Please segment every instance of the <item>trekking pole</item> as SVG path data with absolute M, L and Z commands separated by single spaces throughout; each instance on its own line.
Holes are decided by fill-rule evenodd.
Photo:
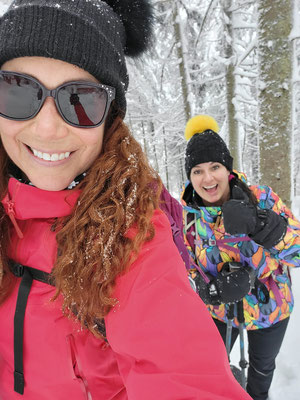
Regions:
M 234 317 L 234 304 L 228 304 L 227 319 L 226 339 L 226 349 L 229 362 L 230 362 L 230 352 L 231 348 L 232 330 L 232 325 Z
M 248 363 L 245 357 L 244 337 L 244 333 L 245 321 L 244 317 L 243 300 L 240 300 L 237 304 L 237 319 L 239 323 L 239 328 L 238 326 L 239 331 L 240 341 L 240 360 L 239 365 L 241 369 L 241 384 L 244 389 L 246 389 L 246 371 L 245 371 L 248 365 Z

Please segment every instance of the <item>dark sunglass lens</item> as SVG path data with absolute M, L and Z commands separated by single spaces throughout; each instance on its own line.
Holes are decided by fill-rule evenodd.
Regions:
M 86 126 L 94 126 L 100 123 L 104 116 L 108 98 L 106 90 L 101 88 L 82 84 L 71 84 L 63 87 L 59 90 L 57 97 L 58 103 L 61 111 L 67 121 L 75 125 Z
M 28 78 L 13 74 L 8 73 L 4 73 L 0 75 L 0 114 L 3 116 L 18 120 L 27 119 L 31 118 L 38 110 L 41 102 L 42 90 L 38 83 Z

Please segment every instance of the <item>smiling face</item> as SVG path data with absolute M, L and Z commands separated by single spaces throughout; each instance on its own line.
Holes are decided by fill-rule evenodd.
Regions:
M 229 182 L 228 178 L 230 173 L 225 166 L 217 162 L 208 162 L 199 164 L 192 168 L 190 176 L 190 180 L 196 193 L 201 197 L 205 206 L 221 206 L 225 201 L 229 200 L 230 196 L 230 189 Z
M 0 135 L 4 148 L 11 159 L 23 172 L 33 185 L 41 189 L 52 191 L 64 190 L 78 175 L 88 170 L 98 156 L 102 148 L 104 129 L 104 123 L 98 127 L 86 129 L 73 127 L 67 124 L 58 113 L 53 98 L 48 97 L 39 113 L 33 119 L 26 121 L 14 121 L 0 117 Z M 2 70 L 18 72 L 33 76 L 49 89 L 53 89 L 65 82 L 74 81 L 81 81 L 98 82 L 93 76 L 86 71 L 71 64 L 59 60 L 41 57 L 23 57 L 8 61 L 2 66 Z

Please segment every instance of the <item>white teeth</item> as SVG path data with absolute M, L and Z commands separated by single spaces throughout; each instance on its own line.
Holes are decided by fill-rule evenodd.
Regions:
M 43 159 L 47 161 L 50 161 L 51 159 L 51 155 L 47 153 L 43 153 Z
M 59 155 L 55 153 L 56 154 L 52 154 L 51 157 L 51 161 L 57 161 L 59 159 Z
M 32 151 L 35 156 L 41 159 L 48 161 L 55 161 L 62 160 L 69 157 L 71 153 L 72 152 L 57 153 L 51 154 L 47 153 L 43 153 L 33 148 L 31 148 Z
M 208 190 L 216 187 L 216 185 L 211 185 L 213 186 L 205 187 L 204 188 Z

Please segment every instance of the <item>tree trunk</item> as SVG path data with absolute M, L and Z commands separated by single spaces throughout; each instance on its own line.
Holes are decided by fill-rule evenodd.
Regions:
M 259 0 L 258 42 L 259 72 L 258 96 L 259 104 L 259 139 L 260 161 L 260 182 L 270 186 L 276 191 L 289 207 L 291 199 L 292 178 L 291 173 L 291 140 L 292 136 L 291 111 L 291 56 L 292 52 L 289 37 L 291 30 L 292 0 Z
M 177 50 L 179 62 L 179 69 L 181 85 L 183 100 L 184 110 L 186 121 L 191 117 L 191 107 L 189 97 L 189 89 L 188 85 L 189 81 L 187 59 L 187 50 L 185 44 L 185 40 L 180 23 L 180 18 L 178 12 L 177 2 L 174 6 L 173 21 L 174 27 L 175 41 L 177 45 Z
M 232 13 L 233 12 L 229 11 L 232 4 L 232 0 L 224 0 L 224 13 L 226 14 L 227 18 L 226 28 L 228 33 L 228 37 L 231 38 L 231 42 L 229 43 L 227 38 L 225 38 L 226 42 L 224 45 L 225 56 L 228 61 L 227 69 L 226 74 L 226 99 L 228 131 L 228 139 L 229 149 L 232 156 L 234 160 L 234 168 L 240 171 L 240 148 L 239 139 L 238 124 L 235 118 L 236 111 L 233 102 L 235 95 L 235 81 L 233 59 L 233 40 L 232 17 Z
M 168 152 L 165 135 L 165 130 L 163 127 L 163 135 L 164 151 L 164 155 L 165 173 L 165 185 L 168 191 L 170 191 L 169 173 L 168 166 Z
M 152 148 L 154 160 L 154 168 L 158 173 L 159 171 L 159 164 L 158 160 L 156 144 L 155 135 L 155 130 L 153 121 L 149 121 L 148 124 L 150 135 L 150 139 L 151 137 L 150 143 L 152 144 Z

